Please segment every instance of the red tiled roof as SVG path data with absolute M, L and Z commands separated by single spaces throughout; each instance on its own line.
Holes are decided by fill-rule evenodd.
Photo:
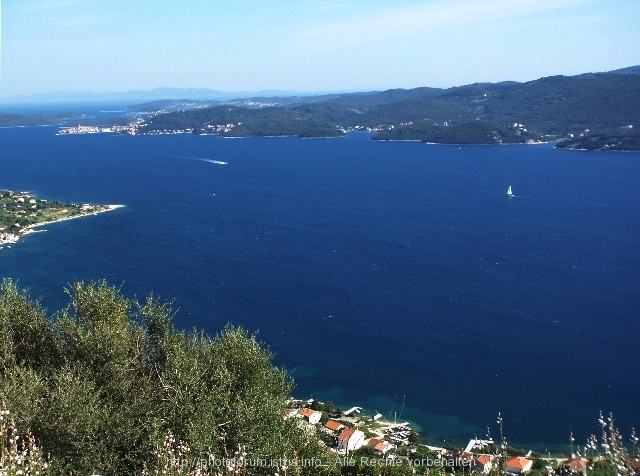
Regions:
M 338 422 L 333 420 L 328 420 L 325 424 L 324 426 L 329 429 L 333 431 L 337 431 L 342 425 Z
M 383 451 L 387 448 L 388 444 L 387 442 L 383 441 L 375 445 L 374 449 L 378 451 Z
M 478 462 L 479 463 L 484 466 L 488 464 L 490 461 L 490 457 L 487 455 L 483 455 L 485 454 L 478 456 L 476 459 Z
M 522 457 L 512 457 L 507 460 L 506 465 L 511 468 L 522 470 L 532 461 L 526 458 Z
M 382 441 L 375 438 L 371 438 L 368 442 L 367 444 L 374 447 Z
M 312 409 L 305 407 L 300 410 L 300 413 L 305 417 L 309 418 L 314 412 Z
M 347 440 L 352 436 L 355 431 L 353 428 L 345 428 L 340 434 L 338 438 L 343 440 Z

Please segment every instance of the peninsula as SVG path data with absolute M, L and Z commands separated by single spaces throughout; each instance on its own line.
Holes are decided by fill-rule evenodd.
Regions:
M 59 221 L 110 211 L 121 207 L 124 205 L 99 205 L 64 203 L 54 201 L 38 199 L 27 192 L 0 191 L 0 246 L 17 242 L 19 238 L 33 231 L 35 227 Z
M 372 140 L 403 141 L 418 141 L 431 144 L 533 144 L 559 141 L 558 147 L 570 149 L 590 149 L 635 151 L 640 150 L 640 137 L 638 133 L 638 111 L 640 107 L 640 66 L 602 73 L 590 73 L 574 76 L 553 76 L 526 82 L 478 83 L 446 89 L 420 88 L 303 97 L 238 99 L 221 105 L 184 101 L 178 103 L 156 102 L 131 107 L 138 111 L 139 119 L 117 129 L 68 128 L 60 133 L 114 132 L 133 135 L 180 134 L 213 135 L 228 137 L 294 136 L 304 138 L 339 137 L 350 131 L 364 131 L 372 133 Z

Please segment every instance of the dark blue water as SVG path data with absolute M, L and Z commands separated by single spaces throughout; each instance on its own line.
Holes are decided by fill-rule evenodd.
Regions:
M 32 191 L 42 198 L 79 202 L 124 204 L 128 207 L 111 213 L 46 226 L 47 232 L 30 235 L 11 248 L 0 250 L 0 274 L 20 280 L 52 312 L 67 303 L 62 288 L 75 279 L 103 278 L 122 285 L 125 295 L 145 297 L 150 291 L 177 302 L 177 323 L 181 328 L 202 327 L 214 334 L 230 321 L 254 331 L 277 354 L 275 363 L 296 369 L 296 396 L 327 398 L 342 405 L 356 404 L 420 424 L 426 442 L 458 442 L 483 433 L 501 410 L 509 443 L 547 446 L 566 443 L 571 426 L 580 443 L 597 428 L 597 411 L 613 411 L 624 433 L 640 424 L 639 343 L 640 277 L 640 155 L 560 151 L 548 146 L 461 147 L 372 142 L 363 133 L 326 141 L 279 138 L 230 140 L 199 136 L 117 137 L 108 135 L 55 136 L 55 128 L 0 129 L 0 188 Z M 229 165 L 217 165 L 197 159 L 225 160 Z M 505 195 L 511 184 L 517 197 Z

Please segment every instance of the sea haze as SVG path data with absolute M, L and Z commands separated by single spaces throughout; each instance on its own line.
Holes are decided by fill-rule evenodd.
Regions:
M 227 322 L 247 327 L 276 352 L 275 362 L 292 370 L 296 378 L 295 396 L 330 399 L 341 405 L 358 405 L 419 424 L 426 442 L 460 442 L 484 433 L 502 411 L 508 443 L 544 447 L 566 444 L 571 426 L 579 444 L 597 430 L 597 411 L 613 412 L 624 433 L 640 425 L 640 369 L 638 356 L 640 293 L 640 193 L 640 158 L 638 154 L 561 151 L 548 146 L 461 147 L 373 141 L 365 134 L 349 134 L 342 139 L 304 140 L 293 138 L 230 139 L 188 135 L 124 137 L 106 135 L 56 136 L 56 127 L 0 129 L 0 188 L 32 191 L 42 198 L 85 203 L 124 204 L 126 208 L 97 216 L 54 224 L 0 251 L 0 274 L 17 279 L 52 312 L 67 303 L 62 287 L 76 279 L 103 279 L 122 285 L 125 295 L 144 297 L 150 292 L 175 301 L 177 326 L 219 332 Z M 505 195 L 512 184 L 515 198 Z

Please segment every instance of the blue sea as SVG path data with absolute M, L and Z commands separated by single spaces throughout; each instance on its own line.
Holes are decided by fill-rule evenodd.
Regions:
M 225 139 L 190 135 L 119 137 L 107 135 L 56 136 L 57 127 L 0 129 L 0 188 L 32 192 L 41 198 L 82 203 L 127 205 L 114 212 L 53 224 L 0 251 L 0 274 L 17 280 L 52 313 L 68 303 L 62 288 L 75 280 L 105 279 L 121 286 L 126 296 L 143 298 L 151 292 L 176 303 L 178 328 L 203 328 L 214 335 L 228 322 L 248 328 L 275 353 L 275 363 L 290 370 L 295 378 L 294 396 L 329 400 L 344 407 L 357 405 L 418 426 L 423 440 L 433 444 L 462 443 L 485 434 L 488 425 L 496 437 L 496 415 L 501 411 L 509 444 L 537 448 L 566 448 L 571 427 L 579 445 L 598 430 L 597 411 L 613 412 L 624 435 L 640 423 L 640 216 L 640 154 L 561 151 L 550 146 L 447 146 L 371 141 L 366 133 L 351 133 L 340 139 L 306 140 L 294 138 Z M 510 184 L 516 197 L 506 196 Z

